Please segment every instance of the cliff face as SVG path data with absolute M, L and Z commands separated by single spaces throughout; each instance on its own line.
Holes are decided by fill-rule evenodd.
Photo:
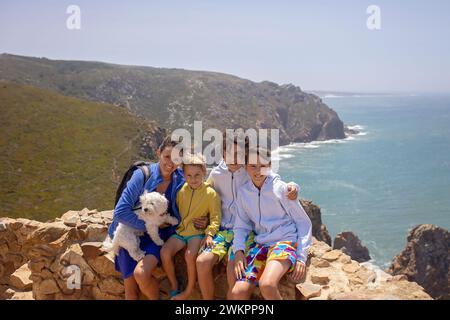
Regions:
M 414 281 L 420 284 L 433 298 L 440 299 L 450 300 L 450 233 L 444 229 L 433 225 L 425 224 L 414 227 L 410 232 L 407 238 L 407 244 L 404 250 L 398 255 L 394 259 L 388 270 L 392 275 L 405 275 L 410 281 Z
M 216 128 L 222 130 L 226 128 L 280 128 L 280 144 L 286 144 L 290 142 L 305 142 L 345 137 L 344 126 L 336 113 L 321 101 L 320 97 L 303 92 L 300 88 L 293 85 L 280 85 L 266 81 L 257 83 L 230 75 L 211 72 L 116 65 L 96 62 L 60 61 L 3 54 L 0 58 L 0 79 L 16 82 L 53 90 L 65 95 L 123 106 L 136 114 L 157 122 L 166 129 L 184 128 L 190 129 L 195 120 L 202 120 L 204 128 Z
M 107 227 L 111 221 L 113 212 L 84 209 L 80 211 L 70 211 L 51 222 L 43 223 L 25 219 L 13 219 L 5 218 L 0 221 L 0 299 L 123 299 L 124 294 L 123 281 L 114 269 L 113 257 L 101 251 L 101 243 L 107 234 Z M 404 276 L 391 276 L 386 273 L 358 263 L 339 250 L 334 250 L 327 244 L 314 238 L 309 254 L 306 277 L 298 283 L 293 282 L 287 275 L 280 283 L 280 290 L 284 299 L 430 299 L 421 286 L 407 280 Z M 226 294 L 226 282 L 225 265 L 219 264 L 214 270 L 217 298 L 224 299 Z M 160 280 L 162 298 L 167 298 L 169 288 L 165 273 L 160 269 L 156 269 L 155 276 Z M 185 280 L 185 267 L 182 253 L 176 256 L 177 275 Z M 201 299 L 198 287 L 191 298 Z M 261 300 L 261 296 L 257 290 L 252 298 Z M 305 208 L 309 212 L 310 206 Z

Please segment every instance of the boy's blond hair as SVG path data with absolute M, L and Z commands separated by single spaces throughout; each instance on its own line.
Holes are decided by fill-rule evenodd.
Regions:
M 200 153 L 194 154 L 190 153 L 186 153 L 183 157 L 183 161 L 182 165 L 183 169 L 188 165 L 197 166 L 201 168 L 205 173 L 206 171 L 206 161 L 204 156 Z

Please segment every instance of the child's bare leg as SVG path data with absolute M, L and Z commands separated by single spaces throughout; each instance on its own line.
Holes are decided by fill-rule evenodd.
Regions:
M 188 282 L 186 287 L 184 291 L 173 298 L 173 300 L 184 300 L 188 299 L 194 289 L 195 286 L 197 273 L 196 268 L 196 261 L 200 247 L 202 239 L 200 238 L 192 238 L 188 241 L 187 248 L 185 254 L 185 259 L 187 267 Z
M 256 286 L 255 284 L 245 281 L 235 281 L 235 283 L 231 290 L 230 299 L 231 300 L 250 300 L 252 292 Z
M 161 258 L 162 266 L 168 278 L 170 284 L 171 290 L 178 290 L 178 282 L 176 278 L 175 268 L 174 263 L 174 257 L 178 251 L 184 248 L 185 245 L 183 241 L 173 237 L 171 237 L 166 241 L 161 249 L 160 254 Z
M 279 281 L 283 276 L 289 269 L 291 265 L 291 261 L 287 260 L 272 260 L 267 263 L 259 282 L 259 285 L 262 296 L 267 300 L 282 300 L 278 287 Z
M 125 298 L 127 300 L 139 300 L 140 289 L 134 277 L 135 276 L 131 276 L 125 279 L 124 278 Z
M 232 290 L 236 282 L 236 277 L 234 272 L 234 268 L 235 264 L 234 265 L 234 260 L 228 260 L 227 265 L 227 270 L 226 268 L 227 276 L 228 289 L 227 292 L 227 300 L 232 300 Z
M 218 262 L 219 257 L 215 254 L 211 252 L 202 252 L 198 257 L 196 261 L 198 280 L 201 293 L 204 300 L 214 300 L 214 286 L 213 269 L 214 265 Z

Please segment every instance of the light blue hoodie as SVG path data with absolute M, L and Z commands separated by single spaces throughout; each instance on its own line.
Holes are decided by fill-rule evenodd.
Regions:
M 290 200 L 286 198 L 287 184 L 280 179 L 279 175 L 272 172 L 266 178 L 260 190 L 256 187 L 250 179 L 240 187 L 237 194 L 238 206 L 237 214 L 233 230 L 234 232 L 233 252 L 235 253 L 240 250 L 245 251 L 245 243 L 246 237 L 252 229 L 256 233 L 255 242 L 261 244 L 270 246 L 280 241 L 290 241 L 297 242 L 297 255 L 299 261 L 306 263 L 308 250 L 311 244 L 312 223 L 304 210 L 298 200 Z
M 207 181 L 215 190 L 220 196 L 222 203 L 222 213 L 221 228 L 230 229 L 234 227 L 234 223 L 237 212 L 237 190 L 246 183 L 251 180 L 248 174 L 243 166 L 234 172 L 229 171 L 225 161 L 222 159 L 218 165 L 212 169 L 208 178 Z M 293 182 L 288 183 L 291 184 L 297 188 L 297 192 L 300 193 L 300 186 Z M 283 196 L 286 197 L 287 193 L 287 189 Z M 273 175 L 280 178 L 278 174 Z

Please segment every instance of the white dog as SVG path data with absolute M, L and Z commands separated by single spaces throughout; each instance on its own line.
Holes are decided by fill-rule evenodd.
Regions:
M 146 230 L 150 237 L 157 245 L 162 246 L 164 242 L 159 235 L 159 226 L 164 223 L 168 223 L 175 226 L 178 222 L 176 218 L 167 213 L 168 201 L 164 196 L 157 192 L 148 192 L 146 189 L 140 197 L 141 209 L 134 211 L 138 217 L 145 222 Z M 117 255 L 121 247 L 127 250 L 129 254 L 135 261 L 139 261 L 145 256 L 145 252 L 140 249 L 139 234 L 137 230 L 122 223 L 119 223 L 116 229 L 112 240 L 108 237 L 103 244 L 104 251 L 112 251 Z

